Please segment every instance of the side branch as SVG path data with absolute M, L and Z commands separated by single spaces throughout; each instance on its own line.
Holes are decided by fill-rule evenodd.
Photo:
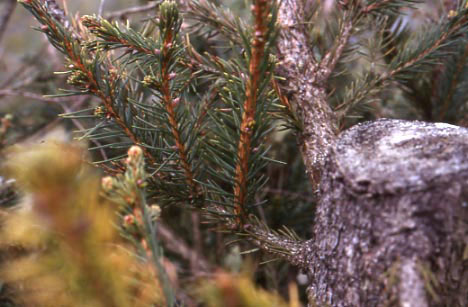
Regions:
M 268 226 L 256 219 L 254 219 L 251 224 L 245 225 L 244 230 L 250 241 L 262 250 L 275 255 L 302 269 L 306 270 L 309 265 L 309 256 L 312 252 L 310 242 L 301 240 L 295 233 L 285 227 L 279 232 L 271 230 Z
M 451 101 L 455 94 L 455 93 L 460 77 L 462 77 L 463 68 L 467 64 L 468 58 L 468 43 L 467 43 L 464 49 L 464 51 L 461 57 L 458 61 L 454 75 L 447 94 L 441 105 L 442 105 L 441 114 L 441 118 L 444 118 L 447 113 Z
M 188 161 L 186 149 L 181 137 L 177 121 L 174 107 L 177 103 L 176 99 L 180 98 L 173 99 L 170 87 L 170 81 L 172 76 L 169 70 L 169 58 L 171 51 L 171 47 L 173 43 L 173 34 L 172 29 L 167 29 L 166 36 L 163 43 L 163 60 L 161 64 L 162 84 L 161 89 L 163 101 L 166 108 L 171 129 L 179 155 L 181 164 L 186 176 L 187 183 L 191 188 L 192 197 L 195 197 L 196 187 L 191 167 Z
M 145 5 L 132 7 L 112 12 L 105 14 L 105 18 L 108 19 L 120 18 L 124 18 L 129 15 L 141 13 L 152 10 L 158 6 L 159 4 L 160 6 L 161 1 L 153 1 L 155 2 L 150 1 L 149 3 Z
M 107 111 L 109 117 L 114 119 L 114 120 L 132 142 L 136 144 L 140 144 L 139 140 L 121 117 L 114 107 L 112 99 L 112 89 L 110 95 L 105 93 L 101 88 L 99 83 L 94 74 L 93 70 L 88 68 L 80 54 L 81 50 L 77 50 L 76 45 L 80 43 L 73 38 L 74 33 L 67 35 L 69 24 L 65 19 L 65 14 L 58 6 L 55 1 L 48 0 L 46 8 L 39 0 L 31 0 L 29 1 L 22 1 L 24 6 L 30 9 L 40 22 L 47 27 L 44 31 L 49 37 L 54 45 L 64 53 L 72 64 L 71 69 L 79 72 L 80 77 L 84 77 L 85 87 L 88 92 L 101 99 Z M 148 152 L 146 148 L 143 148 L 145 157 L 153 164 L 155 161 L 152 155 Z M 59 26 L 63 26 L 66 30 L 63 29 L 59 30 Z M 48 12 L 47 8 L 51 8 L 52 12 Z M 72 73 L 71 77 L 79 77 Z M 63 23 L 58 26 L 57 22 Z M 99 65 L 98 63 L 93 65 Z
M 304 28 L 299 26 L 303 23 L 304 13 L 303 2 L 296 0 L 283 0 L 279 10 L 278 19 L 282 30 L 278 44 L 279 55 L 281 62 L 278 68 L 277 73 L 289 81 L 282 84 L 284 92 L 289 98 L 290 102 L 296 105 L 303 125 L 299 138 L 301 150 L 305 165 L 312 183 L 317 187 L 326 156 L 330 147 L 335 143 L 337 131 L 335 115 L 328 104 L 324 80 L 328 77 L 341 54 L 344 44 L 338 44 L 334 56 L 330 54 L 325 67 L 317 63 L 309 46 L 307 36 Z M 346 31 L 342 34 L 349 35 Z
M 364 8 L 363 8 L 362 12 L 366 14 L 376 10 L 395 0 L 381 0 L 383 1 L 375 2 L 370 4 Z
M 442 47 L 445 42 L 447 42 L 449 38 L 455 36 L 461 29 L 467 25 L 468 21 L 468 17 L 464 17 L 459 19 L 458 19 L 454 26 L 450 28 L 444 33 L 433 43 L 424 50 L 423 50 L 413 58 L 411 58 L 407 61 L 402 62 L 402 64 L 393 69 L 388 75 L 385 75 L 381 78 L 390 78 L 402 73 L 407 69 L 415 65 L 419 62 L 421 62 L 429 55 Z
M 342 22 L 340 32 L 334 46 L 332 48 L 324 57 L 320 64 L 320 70 L 322 74 L 320 77 L 322 83 L 326 81 L 334 70 L 345 48 L 349 38 L 351 36 L 353 24 L 352 19 L 349 12 L 345 11 Z
M 191 189 L 191 196 L 196 199 L 197 189 L 197 185 L 194 181 L 194 175 L 188 160 L 186 147 L 182 140 L 178 125 L 175 108 L 180 98 L 173 98 L 171 88 L 171 81 L 174 77 L 173 72 L 170 71 L 171 62 L 173 54 L 173 48 L 175 45 L 176 28 L 177 18 L 172 19 L 171 16 L 176 17 L 177 15 L 171 8 L 172 4 L 163 5 L 164 15 L 164 31 L 162 31 L 162 53 L 160 82 L 149 78 L 147 82 L 152 83 L 154 87 L 161 91 L 162 101 L 167 112 L 170 129 L 178 151 L 182 168 L 185 173 L 187 183 Z M 157 57 L 160 51 L 153 46 L 136 43 L 129 38 L 126 33 L 120 31 L 117 25 L 113 25 L 104 19 L 87 16 L 83 18 L 83 24 L 93 33 L 105 41 L 97 43 L 92 47 L 97 48 L 100 46 L 113 46 L 122 47 L 130 50 L 134 50 L 139 53 Z
M 85 15 L 81 19 L 83 25 L 94 34 L 104 40 L 100 42 L 101 46 L 96 42 L 87 45 L 94 48 L 103 47 L 107 45 L 116 45 L 141 53 L 149 55 L 155 55 L 155 51 L 142 44 L 136 44 L 127 39 L 126 36 L 123 36 L 117 24 L 113 25 L 105 19 Z
M 112 96 L 107 95 L 101 90 L 98 82 L 94 75 L 93 71 L 89 70 L 83 62 L 81 57 L 75 53 L 71 42 L 65 39 L 64 40 L 64 44 L 66 52 L 74 67 L 86 75 L 90 86 L 89 91 L 96 96 L 101 99 L 105 106 L 108 114 L 111 118 L 113 118 L 118 125 L 124 132 L 134 144 L 140 144 L 139 140 L 120 116 L 113 106 Z M 153 156 L 148 152 L 146 148 L 143 148 L 144 154 L 146 158 L 148 158 L 151 163 L 155 163 Z

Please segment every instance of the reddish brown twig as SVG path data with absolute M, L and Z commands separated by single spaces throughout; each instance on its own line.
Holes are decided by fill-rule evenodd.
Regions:
M 252 52 L 250 60 L 249 71 L 250 77 L 247 83 L 246 94 L 246 98 L 244 104 L 244 112 L 242 117 L 242 121 L 240 129 L 240 137 L 238 147 L 238 161 L 235 172 L 234 202 L 235 208 L 234 210 L 237 217 L 237 224 L 240 225 L 242 220 L 246 219 L 246 213 L 244 208 L 247 196 L 247 186 L 248 164 L 251 148 L 251 140 L 253 133 L 253 129 L 255 125 L 255 116 L 258 93 L 258 87 L 261 80 L 260 66 L 263 61 L 267 29 L 266 22 L 269 13 L 270 3 L 268 0 L 255 0 L 252 8 L 254 19 L 254 35 L 252 45 Z
M 173 44 L 174 34 L 172 29 L 168 28 L 164 39 L 162 51 L 163 59 L 161 66 L 162 83 L 161 90 L 165 107 L 168 114 L 168 118 L 171 129 L 178 152 L 182 168 L 184 169 L 187 184 L 191 187 L 191 193 L 193 197 L 196 197 L 197 186 L 193 179 L 194 177 L 191 167 L 188 161 L 187 152 L 181 137 L 176 117 L 175 109 L 175 105 L 181 102 L 173 99 L 170 86 L 170 81 L 174 78 L 169 70 L 169 65 L 168 61 L 170 56 L 171 50 Z

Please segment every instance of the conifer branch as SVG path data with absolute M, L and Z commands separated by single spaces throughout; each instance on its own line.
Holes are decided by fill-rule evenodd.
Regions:
M 140 144 L 140 141 L 131 130 L 115 109 L 113 103 L 113 97 L 105 94 L 100 88 L 97 80 L 94 76 L 93 72 L 89 69 L 86 66 L 82 61 L 82 58 L 73 53 L 73 49 L 69 43 L 70 42 L 64 41 L 68 55 L 74 67 L 86 75 L 90 86 L 89 91 L 96 96 L 101 99 L 106 109 L 108 116 L 113 119 L 129 138 L 134 144 Z M 144 155 L 151 163 L 155 162 L 154 158 L 148 151 L 145 147 L 143 147 Z
M 423 1 L 419 0 L 375 0 L 373 1 L 369 1 L 366 6 L 361 9 L 361 14 L 370 14 L 375 13 L 380 11 L 384 13 L 387 11 L 389 13 L 398 13 L 400 8 L 404 6 L 410 6 L 414 4 Z
M 162 1 L 148 1 L 150 2 L 145 5 L 132 7 L 112 12 L 105 14 L 105 18 L 107 19 L 122 18 L 132 14 L 136 14 L 148 11 L 153 9 L 160 5 Z
M 453 15 L 441 20 L 437 26 L 433 27 L 431 31 L 424 31 L 420 33 L 418 39 L 422 42 L 416 47 L 411 48 L 406 46 L 397 53 L 389 64 L 386 72 L 378 74 L 372 71 L 368 72 L 360 79 L 353 82 L 349 91 L 344 100 L 335 109 L 339 118 L 344 117 L 349 111 L 353 107 L 359 104 L 364 100 L 378 95 L 382 89 L 392 81 L 396 81 L 404 83 L 411 75 L 427 70 L 434 65 L 439 64 L 442 58 L 449 55 L 451 51 L 451 46 L 461 39 L 463 34 L 468 30 L 468 8 L 460 7 L 458 11 L 453 13 Z
M 430 42 L 431 38 L 432 38 L 432 42 L 408 55 L 401 52 L 399 60 L 400 60 L 387 75 L 382 76 L 382 81 L 391 77 L 394 77 L 418 65 L 429 64 L 436 57 L 446 53 L 446 51 L 441 49 L 454 41 L 458 36 L 466 31 L 468 27 L 468 7 L 459 11 L 457 15 L 450 18 L 444 22 L 436 29 L 435 33 L 429 33 L 429 35 L 433 35 L 434 37 L 428 37 Z
M 440 117 L 441 119 L 445 118 L 449 108 L 451 102 L 456 90 L 459 85 L 459 82 L 468 60 L 468 43 L 465 44 L 464 50 L 457 62 L 455 71 L 452 77 L 448 91 L 444 99 L 441 104 L 441 113 Z
M 277 81 L 273 78 L 272 79 L 272 86 L 279 98 L 283 106 L 284 106 L 291 112 L 293 111 L 292 107 L 287 97 L 283 94 L 279 85 Z
M 154 56 L 158 54 L 159 50 L 151 47 L 149 41 L 145 39 L 142 35 L 134 31 L 130 34 L 120 30 L 117 23 L 114 25 L 104 19 L 99 19 L 94 16 L 83 16 L 81 19 L 83 25 L 87 27 L 93 34 L 102 39 L 98 45 L 97 40 L 87 44 L 87 46 L 93 49 L 102 48 L 100 49 L 105 49 L 105 47 L 112 48 L 125 48 L 149 55 Z
M 285 227 L 279 231 L 274 231 L 255 217 L 251 216 L 250 223 L 244 227 L 245 234 L 250 237 L 250 241 L 263 250 L 263 251 L 274 254 L 294 265 L 306 270 L 309 263 L 308 262 L 307 255 L 308 251 L 306 250 L 307 246 L 303 240 L 299 238 L 295 232 Z
M 131 130 L 114 107 L 112 94 L 114 93 L 112 89 L 107 93 L 102 90 L 98 80 L 95 75 L 95 71 L 100 69 L 99 54 L 93 54 L 94 58 L 92 61 L 93 68 L 90 68 L 83 57 L 84 53 L 78 39 L 73 37 L 73 33 L 68 32 L 69 23 L 66 21 L 64 13 L 53 0 L 46 0 L 46 7 L 38 0 L 23 0 L 23 5 L 33 13 L 44 26 L 43 31 L 49 38 L 52 44 L 58 48 L 69 60 L 72 73 L 69 78 L 69 83 L 85 88 L 84 93 L 90 93 L 99 98 L 105 106 L 108 118 L 112 118 L 129 139 L 135 144 L 140 144 L 141 142 Z M 152 163 L 155 162 L 154 158 L 145 147 L 143 149 L 145 157 Z M 52 10 L 49 14 L 48 8 Z
M 152 90 L 152 94 L 157 98 L 152 104 L 146 105 L 133 100 L 131 103 L 138 109 L 136 119 L 153 131 L 161 131 L 164 126 L 164 136 L 171 135 L 175 145 L 174 148 L 178 153 L 180 165 L 185 175 L 184 179 L 190 188 L 190 201 L 198 199 L 200 192 L 190 160 L 188 149 L 183 136 L 184 132 L 190 130 L 189 134 L 193 135 L 196 130 L 184 128 L 179 122 L 188 119 L 181 101 L 183 92 L 190 86 L 194 77 L 193 73 L 185 79 L 186 75 L 179 69 L 182 65 L 193 70 L 190 64 L 185 63 L 181 55 L 184 50 L 180 46 L 177 38 L 181 23 L 178 10 L 175 3 L 171 1 L 165 1 L 160 8 L 159 33 L 159 40 L 153 40 L 134 30 L 128 26 L 123 29 L 116 23 L 110 23 L 104 19 L 88 16 L 83 18 L 84 25 L 94 34 L 102 40 L 94 40 L 86 45 L 93 50 L 120 49 L 125 50 L 126 59 L 121 58 L 124 65 L 135 63 L 137 68 L 146 67 L 143 71 L 146 75 L 141 83 Z M 157 116 L 157 122 L 151 122 L 144 116 L 146 112 Z M 146 127 L 135 127 L 142 131 L 148 131 Z M 161 117 L 161 113 L 166 115 Z
M 320 63 L 321 71 L 322 71 L 321 82 L 325 82 L 333 72 L 344 51 L 348 41 L 352 33 L 353 27 L 353 20 L 350 11 L 345 11 L 342 19 L 340 32 L 337 39 L 336 38 L 335 44 L 326 54 Z
M 149 205 L 147 202 L 145 188 L 147 184 L 148 175 L 146 174 L 144 161 L 141 147 L 133 145 L 127 152 L 128 156 L 125 161 L 126 167 L 125 175 L 117 177 L 103 177 L 101 183 L 106 197 L 120 206 L 119 211 L 123 221 L 121 228 L 122 235 L 138 246 L 145 255 L 147 260 L 153 262 L 156 276 L 160 279 L 166 301 L 167 306 L 175 306 L 174 300 L 175 296 L 166 271 L 162 263 L 163 256 L 156 233 L 156 229 L 155 220 L 160 216 L 161 208 L 157 205 Z
M 395 0 L 380 0 L 382 1 L 377 1 L 369 3 L 369 4 L 362 9 L 362 11 L 365 15 L 366 14 L 370 13 L 390 3 L 395 1 L 396 2 Z
M 242 39 L 239 32 L 246 28 L 246 25 L 239 19 L 234 17 L 229 11 L 222 8 L 207 0 L 181 0 L 180 2 L 186 12 L 187 18 L 198 21 L 202 21 L 206 26 L 200 29 L 203 30 L 208 25 L 217 32 L 234 42 L 238 44 L 242 43 Z M 195 27 L 192 31 L 196 31 L 199 29 Z
M 247 196 L 247 178 L 249 170 L 249 158 L 251 150 L 251 140 L 255 123 L 255 117 L 261 73 L 261 65 L 264 60 L 266 37 L 268 30 L 266 26 L 271 4 L 269 0 L 255 0 L 252 9 L 254 21 L 254 35 L 252 43 L 252 50 L 250 58 L 249 71 L 249 79 L 246 90 L 246 96 L 243 109 L 242 122 L 240 128 L 240 137 L 238 147 L 238 160 L 235 172 L 234 201 L 235 207 L 234 211 L 237 217 L 239 225 L 246 218 L 245 203 Z
M 174 9 L 177 10 L 174 3 L 163 3 L 161 9 L 161 18 L 166 20 L 161 20 L 161 24 L 165 24 L 161 28 L 164 34 L 162 51 L 161 76 L 161 86 L 162 100 L 166 108 L 168 115 L 168 119 L 179 155 L 181 164 L 185 172 L 187 184 L 191 187 L 192 196 L 196 198 L 196 185 L 191 167 L 188 161 L 186 149 L 181 137 L 174 108 L 175 104 L 180 103 L 180 98 L 173 99 L 170 84 L 171 81 L 174 77 L 170 70 L 170 59 L 172 52 L 172 46 L 176 43 L 174 29 L 176 25 L 171 23 L 177 22 L 177 17 L 170 14 L 175 14 Z M 174 21 L 171 22 L 172 18 Z

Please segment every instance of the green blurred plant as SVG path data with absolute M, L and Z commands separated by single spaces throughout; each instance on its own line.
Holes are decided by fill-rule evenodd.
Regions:
M 297 288 L 291 283 L 289 291 L 290 303 L 285 302 L 279 295 L 260 289 L 252 282 L 252 277 L 245 273 L 239 274 L 231 274 L 223 272 L 217 272 L 214 277 L 205 282 L 201 282 L 199 286 L 198 293 L 201 299 L 205 302 L 207 307 L 217 307 L 221 306 L 230 307 L 236 307 L 240 306 L 245 307 L 299 307 L 300 305 L 297 294 Z
M 156 277 L 160 268 L 156 268 L 149 259 L 140 257 L 136 251 L 132 252 L 128 245 L 120 239 L 116 232 L 116 213 L 114 209 L 116 205 L 100 197 L 100 182 L 98 174 L 83 160 L 87 155 L 78 145 L 54 144 L 44 144 L 31 147 L 12 150 L 8 167 L 11 175 L 16 179 L 27 195 L 21 207 L 9 211 L 2 227 L 2 246 L 17 246 L 29 252 L 1 267 L 1 278 L 15 286 L 20 302 L 30 306 L 146 306 L 153 304 L 166 306 L 162 288 Z

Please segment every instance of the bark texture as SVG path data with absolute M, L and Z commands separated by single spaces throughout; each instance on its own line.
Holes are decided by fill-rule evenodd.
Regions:
M 307 256 L 308 270 L 311 282 L 308 288 L 309 304 L 319 306 L 399 306 L 403 307 L 450 306 L 468 306 L 468 264 L 463 254 L 468 242 L 468 129 L 444 124 L 434 124 L 396 120 L 379 120 L 358 125 L 344 132 L 333 147 L 326 161 L 320 186 L 321 199 L 318 206 L 316 222 L 314 228 L 315 237 L 306 243 L 310 252 Z
M 278 15 L 278 19 L 281 26 L 281 37 L 278 42 L 278 52 L 281 63 L 278 69 L 278 74 L 284 77 L 286 81 L 282 86 L 283 90 L 291 99 L 303 123 L 303 127 L 299 137 L 299 144 L 307 171 L 314 186 L 318 183 L 329 148 L 334 144 L 338 130 L 335 117 L 328 103 L 325 83 L 330 74 L 339 54 L 334 56 L 328 53 L 320 63 L 315 60 L 307 37 L 303 22 L 304 10 L 304 2 L 295 0 L 282 0 Z

